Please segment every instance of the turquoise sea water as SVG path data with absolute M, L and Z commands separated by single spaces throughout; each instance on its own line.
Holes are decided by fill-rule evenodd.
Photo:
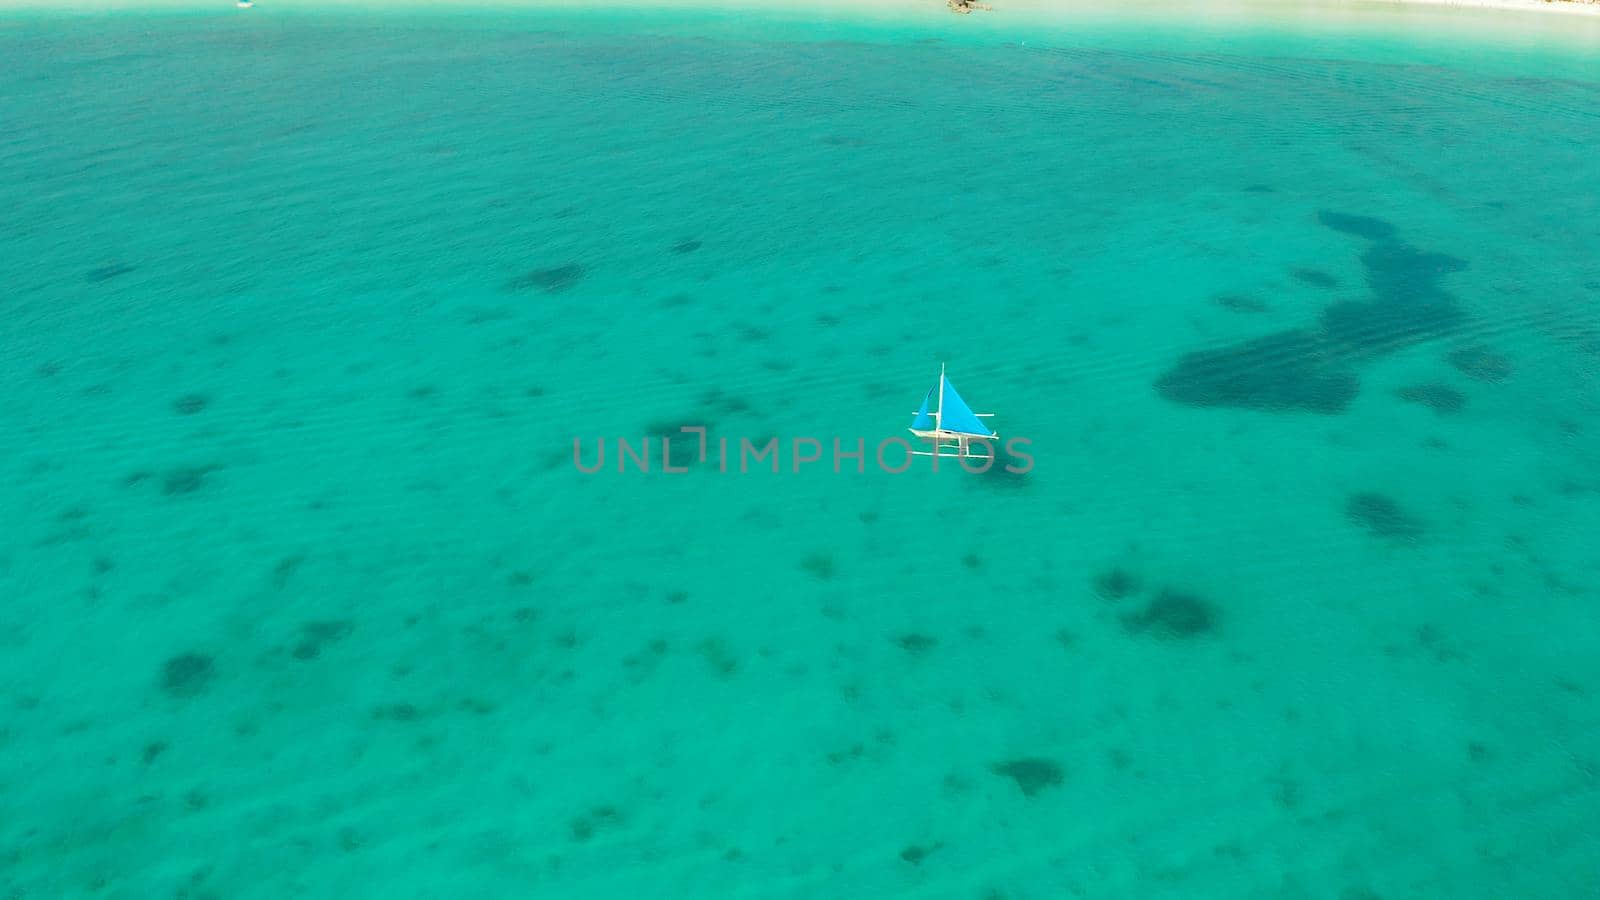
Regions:
M 681 15 L 290 16 L 261 5 L 244 16 L 9 17 L 0 28 L 0 510 L 0 897 L 1121 898 L 1560 898 L 1595 896 L 1600 877 L 1600 474 L 1600 50 L 1452 43 L 1426 20 L 1335 40 L 1218 27 L 1171 40 L 1126 24 L 1026 34 L 978 16 L 909 29 Z M 880 472 L 869 448 L 903 431 L 941 366 L 1004 436 L 1028 439 L 1028 473 Z M 738 441 L 784 440 L 781 472 L 616 472 L 615 446 L 682 425 Z M 831 469 L 833 439 L 868 444 L 867 472 Z M 573 438 L 614 454 L 596 475 L 575 469 Z M 824 462 L 791 469 L 792 439 L 821 441 Z

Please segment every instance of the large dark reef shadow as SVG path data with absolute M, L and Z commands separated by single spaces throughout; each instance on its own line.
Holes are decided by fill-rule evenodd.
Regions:
M 1370 299 L 1336 302 L 1326 307 L 1314 325 L 1253 338 L 1236 345 L 1186 354 L 1154 384 L 1164 398 L 1184 405 L 1335 414 L 1345 411 L 1360 391 L 1359 369 L 1364 363 L 1416 343 L 1449 335 L 1461 325 L 1465 316 L 1456 300 L 1438 284 L 1442 276 L 1465 269 L 1466 262 L 1450 255 L 1416 249 L 1396 236 L 1394 226 L 1384 220 L 1323 210 L 1317 214 L 1321 224 L 1369 243 L 1361 257 Z

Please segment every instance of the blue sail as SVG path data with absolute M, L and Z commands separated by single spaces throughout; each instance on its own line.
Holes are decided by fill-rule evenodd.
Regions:
M 991 436 L 995 435 L 973 412 L 946 377 L 943 381 L 943 397 L 940 406 L 940 426 L 942 430 L 982 436 Z
M 925 431 L 934 429 L 934 421 L 929 409 L 934 396 L 934 388 L 930 388 L 910 427 L 914 430 Z

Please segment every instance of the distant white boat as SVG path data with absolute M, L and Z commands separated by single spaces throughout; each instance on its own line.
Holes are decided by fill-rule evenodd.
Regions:
M 930 390 L 916 413 L 910 429 L 914 435 L 930 441 L 932 445 L 932 452 L 912 451 L 917 455 L 963 458 L 990 458 L 985 454 L 972 454 L 969 447 L 974 441 L 986 445 L 999 436 L 979 419 L 994 415 L 974 413 L 949 382 L 942 364 L 938 384 Z
M 237 5 L 238 8 L 249 8 L 253 6 L 252 0 L 238 0 Z

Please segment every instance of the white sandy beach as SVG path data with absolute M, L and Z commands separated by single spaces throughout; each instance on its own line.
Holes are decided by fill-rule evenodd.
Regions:
M 509 8 L 564 10 L 593 10 L 597 8 L 777 12 L 797 12 L 822 18 L 840 17 L 909 20 L 951 14 L 942 0 L 697 0 L 612 0 L 600 4 L 581 0 L 289 0 L 271 0 L 256 7 L 303 10 L 324 10 L 350 7 Z M 1165 1 L 1138 5 L 1138 18 L 1191 20 L 1197 23 L 1256 19 L 1267 20 L 1316 16 L 1334 23 L 1360 17 L 1374 6 L 1413 6 L 1600 16 L 1600 0 L 1349 0 L 1345 2 L 1301 2 L 1297 0 L 1264 0 L 1255 3 L 1232 0 Z M 1034 21 L 1056 21 L 1086 18 L 1127 18 L 1134 15 L 1126 5 L 1070 0 L 995 0 L 988 15 Z M 235 4 L 218 0 L 0 0 L 0 9 L 110 10 L 231 8 Z
M 1565 14 L 1594 15 L 1600 14 L 1600 3 L 1595 0 L 1366 0 L 1375 3 L 1390 3 L 1399 5 L 1414 4 L 1463 8 L 1542 12 Z

